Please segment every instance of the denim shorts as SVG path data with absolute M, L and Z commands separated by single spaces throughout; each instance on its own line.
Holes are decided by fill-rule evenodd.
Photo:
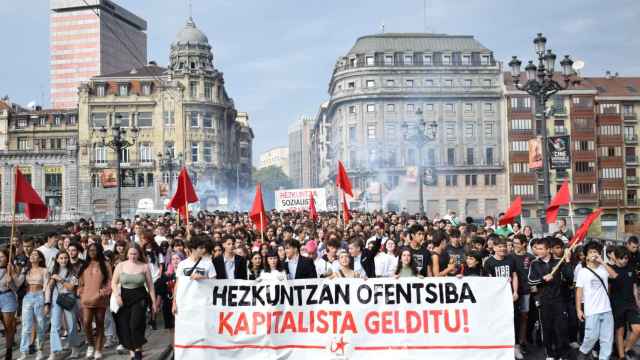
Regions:
M 16 312 L 18 306 L 16 296 L 14 292 L 13 291 L 10 291 L 0 294 L 0 312 L 5 313 L 11 313 Z

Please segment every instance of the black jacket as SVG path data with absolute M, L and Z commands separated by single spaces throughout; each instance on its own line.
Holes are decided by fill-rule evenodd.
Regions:
M 375 257 L 379 251 L 381 247 L 381 239 L 377 239 L 373 242 L 373 246 L 371 250 L 365 248 L 361 249 L 360 263 L 366 274 L 367 278 L 375 278 Z M 354 269 L 354 258 L 350 256 L 350 264 L 352 269 Z
M 550 273 L 560 260 L 552 258 L 547 262 L 537 258 L 531 262 L 529 271 L 528 280 L 529 285 L 537 288 L 536 298 L 543 304 L 557 303 L 564 301 L 564 289 L 572 283 L 573 279 L 573 271 L 570 265 L 565 262 L 563 262 L 551 281 L 547 282 L 543 280 L 544 276 Z
M 244 280 L 248 279 L 247 269 L 247 261 L 243 256 L 234 255 L 235 266 L 234 273 L 234 279 L 240 279 Z M 229 279 L 226 272 L 226 268 L 224 262 L 224 255 L 217 256 L 213 260 L 213 264 L 216 271 L 216 279 Z
M 293 279 L 311 279 L 318 278 L 313 259 L 299 255 L 296 269 Z M 285 261 L 283 266 L 285 271 L 289 273 L 288 261 Z

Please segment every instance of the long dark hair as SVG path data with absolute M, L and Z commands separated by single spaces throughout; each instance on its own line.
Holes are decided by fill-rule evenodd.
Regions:
M 412 272 L 413 276 L 417 276 L 419 272 L 418 271 L 416 262 L 414 258 L 411 253 L 411 250 L 407 247 L 403 247 L 400 251 L 398 258 L 398 261 L 395 273 L 397 275 L 399 275 L 403 267 L 402 260 L 402 255 L 405 251 L 410 253 L 410 261 L 409 266 Z
M 128 259 L 128 251 L 131 249 L 135 249 L 138 253 L 138 255 L 137 260 L 142 263 L 147 263 L 147 259 L 144 252 L 139 244 L 135 243 L 134 244 L 127 248 L 126 249 L 127 254 L 125 254 L 126 258 L 124 259 Z
M 277 253 L 277 252 L 272 249 L 270 249 L 270 250 L 265 257 L 264 267 L 264 271 L 267 272 L 271 272 L 270 266 L 269 266 L 268 262 L 268 258 L 271 257 L 275 257 L 277 260 L 276 270 L 279 271 L 283 271 L 283 265 Z
M 89 254 L 91 247 L 95 247 L 96 251 L 96 260 L 99 265 L 101 273 L 103 277 L 101 284 L 103 287 L 107 283 L 109 276 L 107 265 L 107 261 L 104 255 L 103 248 L 99 242 L 95 242 L 87 246 L 87 259 L 84 263 L 78 274 L 78 278 L 81 278 L 84 272 L 88 267 L 93 260 Z
M 68 261 L 70 261 L 70 257 L 68 253 L 64 251 L 61 251 L 56 254 L 53 267 L 52 268 L 51 275 L 59 274 L 60 270 L 60 266 L 58 262 L 58 258 L 62 255 L 67 255 L 68 259 Z M 70 263 L 67 264 L 67 265 L 68 272 L 69 270 Z
M 38 250 L 34 249 L 31 253 L 35 252 L 37 253 L 39 258 L 38 265 L 40 267 L 46 268 L 46 260 L 42 252 Z M 32 264 L 30 260 L 28 261 L 27 262 L 26 271 L 27 273 L 31 270 L 32 266 Z M 31 255 L 32 254 L 27 255 L 30 257 Z

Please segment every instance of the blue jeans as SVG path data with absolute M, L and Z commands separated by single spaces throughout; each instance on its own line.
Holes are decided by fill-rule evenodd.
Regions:
M 57 289 L 55 289 L 52 297 L 51 314 L 50 348 L 52 352 L 58 352 L 63 350 L 60 336 L 60 332 L 62 328 L 62 319 L 64 315 L 68 333 L 68 342 L 71 347 L 78 347 L 82 344 L 82 340 L 78 332 L 78 327 L 76 315 L 76 309 L 69 311 L 62 308 L 56 302 L 58 295 Z M 76 307 L 78 307 L 78 300 L 76 303 Z
M 610 357 L 612 350 L 614 335 L 614 319 L 611 311 L 592 315 L 586 317 L 585 322 L 585 333 L 583 342 L 579 350 L 584 354 L 588 354 L 599 339 L 600 348 L 599 355 L 599 360 L 606 360 Z
M 45 335 L 46 321 L 44 313 L 44 295 L 43 291 L 39 291 L 26 294 L 23 300 L 22 307 L 22 314 L 21 318 L 22 323 L 20 349 L 20 352 L 24 353 L 28 353 L 31 338 L 31 334 L 33 326 L 33 318 L 35 315 L 36 321 L 36 328 L 37 340 L 36 345 L 39 350 L 42 350 L 42 345 Z

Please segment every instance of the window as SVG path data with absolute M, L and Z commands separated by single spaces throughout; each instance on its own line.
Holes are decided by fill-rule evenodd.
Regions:
M 447 165 L 455 165 L 455 149 L 453 148 L 448 148 L 447 151 Z
M 567 129 L 565 127 L 565 121 L 561 119 L 554 121 L 554 132 L 557 134 L 565 134 L 567 133 Z
M 519 110 L 521 111 L 526 110 L 530 110 L 531 108 L 531 98 L 529 97 L 517 96 L 519 97 L 512 97 L 511 100 L 511 108 L 514 110 Z
M 529 172 L 528 163 L 513 162 L 512 165 L 511 169 L 513 173 L 518 174 L 525 174 Z
M 463 55 L 462 58 L 462 65 L 471 65 L 471 56 L 469 55 Z
M 468 112 L 472 112 L 473 110 L 473 104 L 471 103 L 465 103 L 464 106 L 464 111 L 468 113 Z
M 91 183 L 93 188 L 99 188 L 100 186 L 100 178 L 98 174 L 92 174 L 91 177 Z
M 594 151 L 595 149 L 595 142 L 591 140 L 586 141 L 582 140 L 574 142 L 576 151 Z
M 121 96 L 128 96 L 129 86 L 128 84 L 119 84 L 118 90 L 119 88 L 118 95 Z
M 453 104 L 449 103 L 444 105 L 444 110 L 447 112 L 455 112 L 455 109 Z
M 367 88 L 371 88 L 375 87 L 375 80 L 366 80 L 366 86 Z
M 635 128 L 632 126 L 625 126 L 624 129 L 624 135 L 625 139 L 635 139 Z
M 386 107 L 386 111 L 389 112 L 395 112 L 395 104 L 387 104 Z
M 407 104 L 406 106 L 407 112 L 410 112 L 411 113 L 415 111 L 415 107 L 414 104 Z
M 619 112 L 619 104 L 604 103 L 599 105 L 600 113 L 603 114 L 618 114 Z
M 213 128 L 213 118 L 211 113 L 204 113 L 203 116 L 203 127 L 206 128 Z
M 447 122 L 445 128 L 445 133 L 448 140 L 454 140 L 455 138 L 456 133 L 455 128 L 456 124 L 451 122 Z
M 457 175 L 446 175 L 445 178 L 445 185 L 450 187 L 453 186 L 457 186 Z
M 489 65 L 490 61 L 490 56 L 488 55 L 482 55 L 481 58 L 481 65 Z
M 172 111 L 165 111 L 163 112 L 164 126 L 168 126 L 170 127 L 175 125 L 175 113 Z
M 489 147 L 485 149 L 485 155 L 486 163 L 487 165 L 491 165 L 494 163 L 494 159 L 493 152 L 494 154 L 494 149 L 490 147 Z
M 405 86 L 408 87 L 413 87 L 414 85 L 414 80 L 410 79 L 406 79 L 408 80 L 405 80 Z
M 404 55 L 404 65 L 413 65 L 413 56 L 411 55 Z
M 477 184 L 477 175 L 471 175 L 467 174 L 469 175 L 465 175 L 465 185 L 468 186 L 476 186 Z
M 599 126 L 599 135 L 608 136 L 616 136 L 620 135 L 620 133 L 621 129 L 619 125 L 601 125 L 603 126 Z
M 511 151 L 518 152 L 528 152 L 528 142 L 526 141 L 512 141 L 511 144 Z
M 106 163 L 107 161 L 107 148 L 108 147 L 97 144 L 95 144 L 94 147 L 94 157 L 95 163 Z
M 137 126 L 140 127 L 152 127 L 152 113 L 150 112 L 140 112 L 139 114 L 138 112 Z
M 491 87 L 492 85 L 492 80 L 490 79 L 484 79 L 483 82 L 483 86 L 486 87 Z
M 198 127 L 199 125 L 198 113 L 196 112 L 191 112 L 190 115 L 190 126 L 193 128 Z
M 105 113 L 92 113 L 91 116 L 91 124 L 93 128 L 98 128 L 105 127 L 105 128 L 108 126 L 107 121 L 107 114 Z
M 374 124 L 371 124 L 367 125 L 367 138 L 370 140 L 372 140 L 376 138 L 376 125 Z
M 444 81 L 444 87 L 449 87 L 449 88 L 453 87 L 453 80 L 449 79 L 445 80 Z
M 529 185 L 520 184 L 516 185 L 512 185 L 512 194 L 515 196 L 530 196 L 530 197 L 535 195 L 535 192 L 534 185 Z
M 484 112 L 486 112 L 490 113 L 494 112 L 494 104 L 492 103 L 484 103 Z
M 368 66 L 372 66 L 376 63 L 374 61 L 374 57 L 372 56 L 367 56 L 366 59 L 366 65 Z
M 424 55 L 423 58 L 423 64 L 426 65 L 432 65 L 432 56 L 430 55 Z
M 199 84 L 195 81 L 191 81 L 189 84 L 190 96 L 191 98 L 195 98 L 198 96 L 198 92 L 197 85 Z
M 429 103 L 424 105 L 425 107 L 425 111 L 434 111 L 434 104 Z
M 633 115 L 634 113 L 633 109 L 633 105 L 628 104 L 624 104 L 626 105 L 623 105 L 623 114 L 626 115 Z
M 393 65 L 394 63 L 394 59 L 393 55 L 385 55 L 384 58 L 384 64 L 387 65 Z
M 465 79 L 464 82 L 464 87 L 467 88 L 471 88 L 472 86 L 472 80 L 470 79 Z
M 191 146 L 191 162 L 198 162 L 198 143 L 192 143 Z
M 140 162 L 149 162 L 153 161 L 153 153 L 151 144 L 145 143 L 140 145 L 140 149 L 139 158 Z
M 575 164 L 575 168 L 576 172 L 585 173 L 593 172 L 595 169 L 595 162 L 591 161 L 576 161 Z
M 210 100 L 212 100 L 212 87 L 211 83 L 205 83 L 204 88 L 204 93 L 205 99 Z
M 623 177 L 622 168 L 601 168 L 600 171 L 600 177 L 604 179 L 620 179 Z
M 350 58 L 349 61 L 349 63 L 351 67 L 355 67 L 356 65 L 356 58 Z
M 128 164 L 130 159 L 129 157 L 130 151 L 129 153 L 129 148 L 123 148 L 120 153 L 121 155 L 121 159 L 120 157 L 121 163 L 122 164 Z
M 143 96 L 147 96 L 151 95 L 151 83 L 143 83 L 142 86 L 142 94 Z
M 141 172 L 137 174 L 137 187 L 144 187 L 145 185 L 145 174 Z
M 28 126 L 28 120 L 27 118 L 21 117 L 22 118 L 18 118 L 16 122 L 16 128 L 24 128 Z
M 451 65 L 451 55 L 443 55 L 442 60 L 443 58 L 443 65 Z
M 355 82 L 353 81 L 347 83 L 347 88 L 350 89 L 355 89 Z
M 375 112 L 375 104 L 367 104 L 367 112 Z
M 435 165 L 436 161 L 435 149 L 431 148 L 429 150 L 428 148 L 427 159 L 427 164 L 430 165 Z
M 60 126 L 62 123 L 62 115 L 55 115 L 53 118 L 53 126 Z
M 434 84 L 433 80 L 429 79 L 425 79 L 424 81 L 425 87 L 433 87 L 434 85 Z
M 96 96 L 99 97 L 104 97 L 106 94 L 106 89 L 105 85 L 97 85 L 96 88 Z
M 350 107 L 349 105 L 348 112 L 351 114 L 355 114 L 357 113 L 357 109 L 355 105 L 351 105 Z
M 17 149 L 20 150 L 31 150 L 31 143 L 29 140 L 29 138 L 23 137 L 18 137 L 17 140 Z
M 175 146 L 173 142 L 165 142 L 164 146 L 164 150 L 163 154 L 170 154 L 170 156 L 172 159 L 175 155 Z
M 211 163 L 212 161 L 212 152 L 213 154 L 212 144 L 207 142 L 208 143 L 204 143 L 203 150 L 204 161 L 207 163 Z
M 153 187 L 154 185 L 154 177 L 153 173 L 147 173 L 147 187 Z
M 389 87 L 394 87 L 395 85 L 395 81 L 391 79 L 387 80 L 386 81 L 386 86 Z
M 49 139 L 50 143 L 50 148 L 53 149 L 59 150 L 62 149 L 62 138 L 51 138 Z M 46 139 L 42 139 L 44 144 L 44 140 Z
M 475 137 L 475 126 L 474 124 L 470 122 L 466 122 L 464 126 L 464 136 L 467 138 L 471 138 Z
M 474 149 L 472 148 L 467 148 L 467 165 L 474 165 Z
M 115 119 L 115 124 L 117 124 L 121 127 L 129 127 L 130 125 L 130 114 L 127 112 L 116 112 L 114 117 Z
M 484 124 L 485 133 L 485 137 L 489 138 L 494 137 L 494 126 L 495 128 L 494 122 L 488 122 Z
M 77 116 L 73 114 L 68 116 L 67 123 L 69 125 L 76 125 L 77 121 Z
M 591 183 L 580 183 L 576 184 L 576 190 L 578 194 L 584 194 L 582 195 L 589 194 L 595 194 L 595 184 Z
M 530 119 L 512 119 L 511 122 L 511 129 L 514 130 L 531 130 L 532 128 L 532 120 Z
M 396 138 L 396 129 L 395 124 L 391 123 L 385 123 L 384 128 L 384 132 L 386 139 L 393 140 L 397 139 Z M 391 150 L 394 152 L 395 152 L 395 150 Z M 395 159 L 395 154 L 394 157 Z

